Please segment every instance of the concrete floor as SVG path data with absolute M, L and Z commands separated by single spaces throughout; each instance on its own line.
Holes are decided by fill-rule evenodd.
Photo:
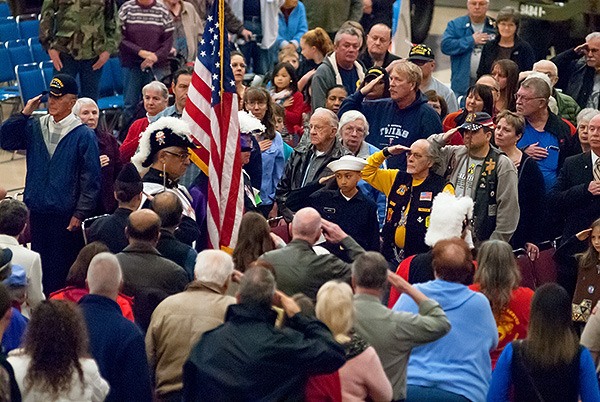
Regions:
M 465 14 L 465 8 L 445 7 L 439 6 L 435 8 L 433 20 L 429 36 L 425 42 L 429 46 L 433 49 L 436 56 L 437 69 L 434 75 L 443 82 L 448 84 L 450 79 L 450 66 L 449 57 L 442 54 L 440 48 L 441 36 L 448 22 L 457 17 Z M 26 169 L 24 156 L 0 150 L 0 186 L 8 190 L 10 196 L 24 189 Z M 3 106 L 4 116 L 10 115 L 9 109 Z M 490 12 L 490 15 L 495 16 L 496 12 Z M 460 3 L 467 3 L 463 0 Z

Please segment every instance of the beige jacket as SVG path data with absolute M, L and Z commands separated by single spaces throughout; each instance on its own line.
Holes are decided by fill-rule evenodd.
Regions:
M 192 282 L 184 292 L 169 297 L 159 304 L 153 313 L 150 325 L 146 335 L 146 350 L 149 363 L 155 375 L 157 394 L 161 395 L 182 389 L 182 368 L 192 348 L 198 341 L 202 334 L 215 328 L 223 323 L 227 307 L 236 302 L 235 298 L 221 294 L 217 285 L 205 283 Z

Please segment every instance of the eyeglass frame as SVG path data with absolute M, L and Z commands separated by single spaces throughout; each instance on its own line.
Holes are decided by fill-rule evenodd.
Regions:
M 177 157 L 182 162 L 191 157 L 189 150 L 184 153 L 176 153 L 163 149 L 164 152 L 170 155 Z

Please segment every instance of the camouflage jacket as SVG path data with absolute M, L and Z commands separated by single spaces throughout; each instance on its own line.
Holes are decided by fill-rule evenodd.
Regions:
M 117 7 L 114 0 L 44 0 L 41 12 L 40 30 L 39 37 L 41 43 L 46 50 L 53 49 L 66 53 L 78 60 L 86 60 L 94 58 L 105 50 L 112 54 L 116 53 L 120 39 L 120 31 L 117 25 Z

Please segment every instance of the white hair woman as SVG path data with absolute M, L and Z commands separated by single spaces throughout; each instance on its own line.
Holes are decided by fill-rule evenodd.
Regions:
M 334 281 L 329 281 L 322 286 L 317 293 L 316 314 L 318 319 L 325 323 L 334 335 L 334 339 L 346 349 L 346 363 L 335 373 L 311 378 L 307 386 L 307 393 L 312 392 L 311 388 L 316 388 L 326 380 L 328 376 L 339 375 L 341 390 L 342 400 L 359 400 L 388 401 L 392 399 L 392 388 L 379 359 L 373 347 L 369 345 L 352 331 L 355 315 L 353 301 L 353 295 L 351 287 L 346 283 Z
M 93 99 L 84 97 L 77 100 L 73 108 L 73 113 L 81 119 L 82 123 L 93 129 L 98 140 L 101 170 L 101 188 L 100 199 L 98 202 L 98 214 L 112 213 L 117 207 L 117 202 L 114 196 L 114 183 L 122 168 L 122 164 L 120 159 L 119 146 L 116 139 L 107 131 L 99 126 L 99 117 L 100 115 L 98 106 Z

